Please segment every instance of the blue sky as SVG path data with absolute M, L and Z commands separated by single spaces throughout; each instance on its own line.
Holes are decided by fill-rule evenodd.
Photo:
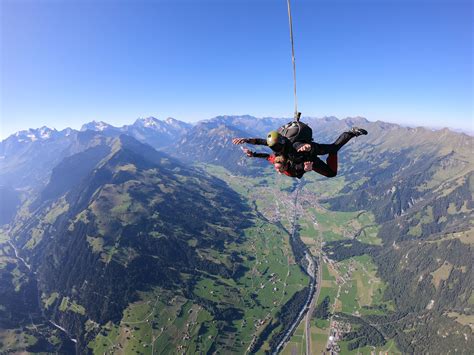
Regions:
M 158 118 L 174 117 L 186 121 L 194 121 L 224 114 L 249 114 L 257 116 L 291 117 L 293 113 L 293 84 L 286 0 L 120 0 L 73 1 L 67 0 L 1 0 L 1 9 L 1 138 L 18 130 L 45 125 L 59 129 L 67 127 L 79 128 L 81 124 L 93 120 L 102 120 L 118 126 L 132 122 L 138 117 L 154 116 Z M 446 126 L 473 131 L 473 1 L 462 0 L 292 0 L 297 71 L 299 109 L 305 116 L 363 116 L 373 120 L 435 127 Z

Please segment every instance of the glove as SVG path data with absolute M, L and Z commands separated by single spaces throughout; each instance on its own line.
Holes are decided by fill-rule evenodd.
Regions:
M 246 148 L 244 148 L 243 151 L 248 157 L 253 157 L 254 154 L 255 153 L 250 150 Z
M 249 139 L 245 138 L 234 138 L 233 140 L 232 138 L 232 143 L 235 144 L 240 144 L 249 143 Z

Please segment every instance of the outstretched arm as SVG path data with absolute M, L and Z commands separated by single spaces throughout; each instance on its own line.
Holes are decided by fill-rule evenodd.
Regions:
M 232 141 L 233 144 L 242 144 L 246 143 L 254 145 L 263 145 L 267 146 L 267 143 L 265 139 L 257 138 L 233 138 Z
M 265 158 L 266 160 L 270 155 L 271 154 L 264 153 L 260 153 L 254 152 L 246 148 L 242 148 L 243 152 L 249 157 Z

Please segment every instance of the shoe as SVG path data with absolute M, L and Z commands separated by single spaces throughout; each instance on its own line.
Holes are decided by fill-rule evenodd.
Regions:
M 369 133 L 364 129 L 356 127 L 353 127 L 349 132 L 353 134 L 356 138 L 357 137 L 361 135 L 366 135 Z

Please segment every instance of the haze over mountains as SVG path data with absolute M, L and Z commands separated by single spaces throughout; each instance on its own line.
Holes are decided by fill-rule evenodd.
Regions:
M 172 119 L 143 118 L 120 128 L 101 122 L 86 123 L 80 131 L 69 129 L 58 131 L 45 127 L 18 132 L 0 143 L 1 229 L 0 246 L 0 350 L 117 353 L 229 352 L 236 353 L 272 351 L 291 323 L 308 292 L 309 278 L 296 256 L 301 248 L 313 251 L 309 235 L 296 247 L 286 220 L 293 207 L 277 199 L 293 201 L 296 189 L 305 212 L 321 208 L 343 214 L 370 214 L 374 220 L 351 234 L 350 225 L 336 226 L 329 233 L 311 232 L 323 239 L 319 254 L 343 265 L 365 255 L 372 260 L 377 276 L 385 285 L 380 292 L 380 302 L 350 313 L 334 299 L 334 316 L 353 327 L 345 336 L 345 351 L 391 343 L 402 353 L 467 353 L 474 347 L 473 328 L 474 305 L 472 269 L 474 233 L 474 138 L 457 132 L 406 127 L 359 118 L 305 118 L 316 142 L 329 143 L 352 126 L 366 127 L 370 135 L 352 140 L 341 152 L 338 179 L 320 179 L 308 172 L 299 186 L 292 178 L 278 178 L 266 161 L 248 158 L 230 141 L 234 137 L 263 137 L 288 119 L 241 116 L 221 116 L 192 125 Z M 359 238 L 369 229 L 374 228 L 373 239 Z M 265 147 L 255 146 L 251 149 L 264 152 Z

